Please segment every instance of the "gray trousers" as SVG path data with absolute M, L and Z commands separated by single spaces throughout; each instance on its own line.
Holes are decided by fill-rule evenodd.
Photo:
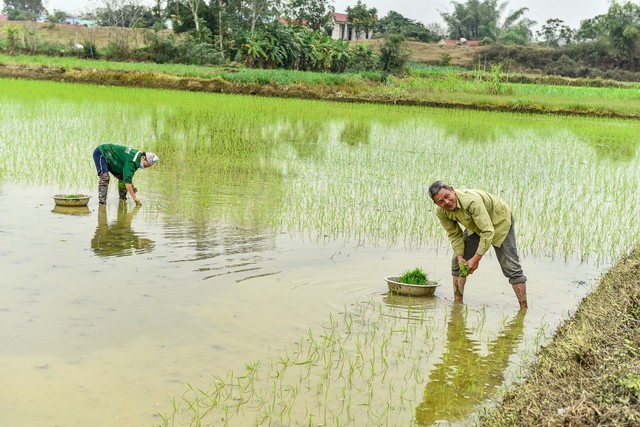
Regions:
M 510 229 L 504 241 L 500 247 L 493 246 L 500 266 L 505 277 L 509 279 L 509 283 L 513 284 L 526 282 L 527 278 L 524 275 L 520 264 L 515 237 L 514 221 L 512 216 Z M 466 230 L 463 232 L 464 238 L 464 259 L 468 260 L 475 255 L 480 241 L 479 235 L 474 233 L 469 236 Z M 454 254 L 452 261 L 452 276 L 459 276 L 459 264 L 457 259 L 457 255 Z

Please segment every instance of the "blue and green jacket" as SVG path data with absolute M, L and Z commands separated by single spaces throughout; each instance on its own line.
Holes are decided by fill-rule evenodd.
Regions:
M 97 146 L 100 152 L 107 162 L 109 171 L 121 179 L 123 183 L 132 183 L 132 179 L 140 164 L 142 152 L 133 148 L 112 144 L 104 144 Z

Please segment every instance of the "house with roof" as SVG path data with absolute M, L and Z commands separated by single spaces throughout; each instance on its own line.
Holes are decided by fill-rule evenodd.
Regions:
M 352 24 L 348 21 L 348 17 L 346 13 L 339 13 L 335 12 L 332 13 L 334 20 L 334 26 L 330 35 L 333 39 L 340 40 L 356 41 L 356 33 L 353 28 Z M 358 35 L 357 40 L 366 40 L 372 38 L 373 34 L 373 31 L 365 32 L 364 31 Z
M 340 13 L 332 12 L 334 25 L 329 35 L 336 40 L 356 41 L 356 33 L 352 25 L 349 21 L 346 13 Z M 364 40 L 371 39 L 373 35 L 373 30 L 368 32 L 363 32 L 359 34 L 357 40 Z M 290 25 L 290 22 L 284 18 L 280 18 L 279 22 L 284 25 Z M 307 21 L 302 21 L 303 26 L 307 25 Z

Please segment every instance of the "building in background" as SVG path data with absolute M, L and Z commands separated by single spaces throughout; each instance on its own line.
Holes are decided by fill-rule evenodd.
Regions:
M 356 40 L 356 34 L 351 23 L 348 20 L 346 13 L 339 13 L 333 12 L 334 22 L 334 27 L 331 33 L 331 38 L 338 40 L 338 39 L 352 41 Z M 368 32 L 362 32 L 357 39 L 358 40 L 366 40 L 372 38 L 373 30 Z

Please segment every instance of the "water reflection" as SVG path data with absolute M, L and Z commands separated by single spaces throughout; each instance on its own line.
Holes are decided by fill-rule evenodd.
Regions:
M 94 253 L 99 256 L 108 257 L 126 256 L 149 252 L 153 250 L 153 241 L 147 238 L 140 237 L 132 230 L 132 221 L 141 208 L 136 205 L 130 213 L 125 203 L 120 203 L 118 207 L 116 223 L 109 224 L 107 216 L 107 210 L 105 205 L 100 205 L 98 209 L 98 224 L 96 228 L 95 234 L 91 241 L 91 247 Z
M 480 354 L 478 342 L 469 338 L 470 332 L 466 326 L 462 304 L 455 304 L 452 309 L 447 331 L 447 347 L 440 362 L 435 365 L 424 391 L 423 401 L 416 409 L 416 420 L 421 425 L 431 425 L 439 421 L 447 423 L 463 421 L 471 413 L 476 405 L 495 393 L 495 389 L 504 382 L 504 372 L 508 365 L 509 359 L 522 337 L 524 321 L 526 311 L 521 311 L 505 326 L 503 330 L 488 346 L 488 353 L 485 357 Z
M 420 297 L 400 295 L 390 292 L 383 297 L 383 302 L 390 307 L 400 309 L 403 314 L 406 313 L 406 318 L 410 319 L 419 320 L 423 318 L 425 311 L 437 309 L 440 300 L 435 296 Z
M 345 126 L 340 136 L 340 140 L 346 142 L 349 146 L 356 147 L 360 145 L 368 145 L 370 141 L 371 135 L 371 125 L 372 124 L 358 121 L 349 121 Z
M 587 144 L 591 146 L 594 150 L 598 159 L 605 160 L 609 160 L 617 162 L 630 163 L 635 158 L 637 150 L 637 143 L 634 141 L 613 141 L 605 137 L 595 137 L 591 140 L 587 140 Z
M 88 206 L 65 206 L 55 205 L 52 210 L 53 213 L 68 215 L 86 215 L 90 214 L 90 210 Z

